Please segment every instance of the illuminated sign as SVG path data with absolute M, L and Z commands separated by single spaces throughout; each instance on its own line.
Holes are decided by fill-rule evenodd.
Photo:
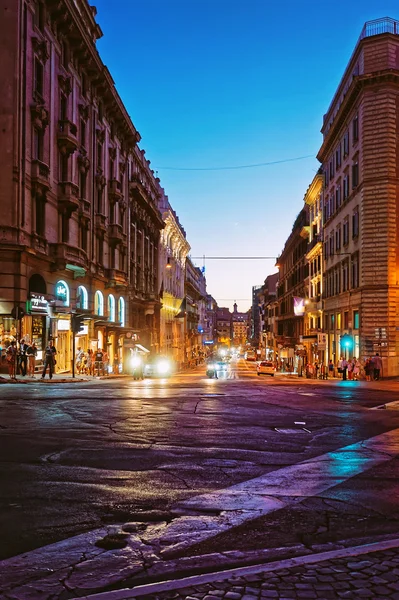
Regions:
M 48 302 L 44 297 L 43 295 L 38 294 L 31 292 L 30 295 L 30 306 L 31 312 L 47 312 L 48 308 Z
M 69 288 L 66 282 L 61 280 L 56 283 L 55 290 L 55 294 L 56 300 L 58 300 L 62 302 L 64 306 L 69 306 Z
M 305 312 L 305 303 L 304 298 L 297 297 L 293 297 L 294 309 L 294 315 L 297 316 L 304 316 Z
M 57 324 L 58 331 L 69 331 L 70 329 L 70 321 L 66 319 L 58 319 Z

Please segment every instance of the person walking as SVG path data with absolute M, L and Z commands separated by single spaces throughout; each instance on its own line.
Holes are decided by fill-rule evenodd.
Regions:
M 379 380 L 380 378 L 380 373 L 382 369 L 382 360 L 378 352 L 377 352 L 373 358 L 372 360 L 373 366 L 374 381 L 375 380 Z
M 49 378 L 52 379 L 54 370 L 55 360 L 56 349 L 55 348 L 50 341 L 49 341 L 45 349 L 44 361 L 44 365 L 41 379 L 45 379 L 47 368 L 49 368 Z
M 353 361 L 353 378 L 354 380 L 358 380 L 360 375 L 360 366 L 361 368 L 360 361 L 356 358 L 354 358 Z
M 76 362 L 76 366 L 77 374 L 79 374 L 80 376 L 83 367 L 83 363 L 85 356 L 83 351 L 81 347 L 78 347 L 77 350 Z
M 35 371 L 36 359 L 38 351 L 38 350 L 34 341 L 31 346 L 29 346 L 27 350 L 28 366 L 28 376 L 33 377 L 35 376 Z
M 348 364 L 348 368 L 347 366 L 348 372 L 348 379 L 351 380 L 353 379 L 353 373 L 354 363 L 354 359 L 349 359 Z
M 16 380 L 16 368 L 17 354 L 16 341 L 12 341 L 6 351 L 6 357 L 9 374 L 11 380 Z
M 365 373 L 366 381 L 371 381 L 372 369 L 372 359 L 371 357 L 367 357 L 365 360 L 364 365 L 364 369 Z
M 343 356 L 342 359 L 342 378 L 345 382 L 347 380 L 347 376 L 348 362 Z
M 338 361 L 337 366 L 338 374 L 342 375 L 341 376 L 342 379 L 343 375 L 343 370 L 342 366 L 343 362 L 343 358 L 341 355 L 341 357 Z
M 88 349 L 86 357 L 87 361 L 86 366 L 87 374 L 92 376 L 94 371 L 94 367 L 93 352 L 91 349 Z
M 331 377 L 335 377 L 335 372 L 334 365 L 332 359 L 330 359 L 328 365 L 328 376 Z
M 18 358 L 19 360 L 19 366 L 20 372 L 23 377 L 25 377 L 27 373 L 27 351 L 29 346 L 28 345 L 23 338 L 20 342 Z

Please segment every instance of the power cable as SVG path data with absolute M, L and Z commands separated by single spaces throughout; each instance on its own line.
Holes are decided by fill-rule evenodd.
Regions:
M 315 154 L 303 156 L 279 160 L 275 161 L 244 165 L 233 166 L 217 167 L 176 167 L 164 166 L 154 167 L 155 170 L 159 169 L 181 171 L 208 171 L 231 170 L 253 168 L 278 164 L 297 161 L 309 158 L 315 158 Z

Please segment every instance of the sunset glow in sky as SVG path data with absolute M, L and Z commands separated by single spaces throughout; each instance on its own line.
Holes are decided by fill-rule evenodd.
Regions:
M 100 55 L 110 71 L 120 95 L 142 139 L 139 145 L 144 149 L 187 233 L 192 256 L 278 256 L 303 205 L 303 197 L 319 166 L 315 157 L 322 141 L 320 130 L 323 118 L 366 21 L 387 16 L 399 19 L 398 2 L 369 0 L 346 2 L 243 0 L 94 0 L 98 13 L 96 18 L 105 36 L 97 43 Z M 222 306 L 231 307 L 236 299 L 239 312 L 250 308 L 252 286 L 260 284 L 275 270 L 275 260 L 207 260 L 205 264 L 208 290 Z M 203 260 L 193 260 L 200 267 Z

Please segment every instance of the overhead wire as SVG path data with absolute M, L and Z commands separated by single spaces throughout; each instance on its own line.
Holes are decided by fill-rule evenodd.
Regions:
M 181 171 L 208 171 L 231 170 L 253 168 L 272 165 L 290 162 L 294 162 L 308 158 L 315 158 L 315 154 L 308 155 L 274 161 L 258 163 L 251 164 L 245 165 L 227 166 L 221 167 L 184 167 L 162 166 L 158 166 L 153 168 L 157 170 L 160 169 L 168 170 Z

